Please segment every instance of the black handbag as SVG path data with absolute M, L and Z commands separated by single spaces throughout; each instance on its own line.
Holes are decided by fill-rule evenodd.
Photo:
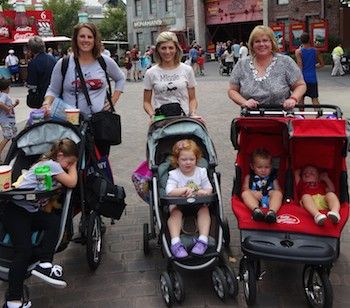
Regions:
M 125 200 L 126 195 L 123 187 L 121 186 L 115 185 L 109 181 L 109 179 L 103 174 L 97 171 L 87 176 L 86 189 L 86 200 L 89 206 L 89 208 L 94 210 L 102 216 L 119 220 L 124 210 L 126 205 Z
M 91 120 L 92 132 L 95 139 L 101 141 L 108 143 L 111 145 L 117 145 L 121 143 L 121 120 L 120 116 L 115 111 L 111 98 L 111 87 L 109 78 L 107 72 L 105 71 L 107 81 L 109 86 L 109 90 L 107 92 L 107 99 L 111 107 L 111 111 L 103 111 L 95 113 L 92 113 Z M 92 105 L 85 82 L 78 59 L 74 58 L 79 77 L 84 95 L 89 106 L 91 111 L 92 111 L 91 107 Z
M 178 116 L 185 115 L 185 113 L 181 107 L 180 103 L 176 103 L 178 102 L 174 103 L 170 103 L 161 105 L 160 107 L 155 110 L 155 114 L 156 116 L 161 115 L 163 115 L 167 117 L 172 116 Z
M 28 107 L 33 108 L 37 108 L 35 109 L 41 108 L 43 100 L 41 93 L 38 90 L 34 91 L 30 89 L 29 88 L 28 93 L 26 99 L 26 103 Z

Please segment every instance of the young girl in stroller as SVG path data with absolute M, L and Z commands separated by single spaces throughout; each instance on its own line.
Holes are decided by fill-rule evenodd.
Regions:
M 295 170 L 295 178 L 297 186 L 297 190 L 300 202 L 303 206 L 314 218 L 315 223 L 323 226 L 327 217 L 334 223 L 338 223 L 340 219 L 339 211 L 340 209 L 340 203 L 335 191 L 335 187 L 333 183 L 326 172 L 320 173 L 316 167 L 309 165 L 300 170 L 301 169 Z M 327 210 L 327 209 L 331 210 L 327 214 L 327 216 L 318 210 Z
M 209 195 L 213 189 L 208 177 L 206 168 L 197 167 L 197 162 L 202 156 L 200 148 L 193 140 L 185 139 L 179 141 L 173 146 L 172 153 L 172 165 L 177 168 L 169 172 L 169 176 L 166 187 L 166 192 L 168 196 L 177 197 L 183 196 L 188 198 L 194 195 L 202 196 Z M 170 214 L 168 221 L 169 232 L 171 237 L 171 253 L 177 258 L 183 258 L 189 256 L 184 246 L 180 240 L 180 235 L 183 216 L 181 210 L 174 205 L 169 206 Z M 199 236 L 194 246 L 191 251 L 192 254 L 199 255 L 203 255 L 208 247 L 208 238 L 210 226 L 210 215 L 208 207 L 204 205 L 199 208 L 197 215 L 198 221 Z
M 31 301 L 23 303 L 23 285 L 27 272 L 28 266 L 34 257 L 40 261 L 36 267 L 30 273 L 42 279 L 52 285 L 63 289 L 67 285 L 63 278 L 63 271 L 61 266 L 52 264 L 53 257 L 59 233 L 60 219 L 58 215 L 41 210 L 48 202 L 47 198 L 37 203 L 23 200 L 10 202 L 5 207 L 3 217 L 3 223 L 10 236 L 15 248 L 15 254 L 9 269 L 8 282 L 9 280 L 9 289 L 4 307 L 8 308 L 27 307 L 31 307 Z M 37 167 L 45 165 L 50 167 L 53 181 L 58 182 L 69 188 L 73 188 L 77 183 L 77 170 L 76 166 L 78 155 L 78 149 L 76 144 L 70 139 L 57 140 L 50 151 L 42 156 L 38 163 L 34 164 L 23 177 L 18 186 L 19 189 L 34 188 L 37 184 L 37 179 L 34 171 Z M 38 229 L 45 230 L 40 249 L 36 250 L 32 250 L 31 235 L 32 231 Z
M 276 223 L 276 214 L 281 206 L 282 204 L 282 194 L 280 186 L 276 177 L 277 175 L 272 168 L 272 156 L 268 151 L 262 148 L 257 148 L 252 154 L 250 168 L 251 166 L 251 172 L 245 177 L 242 189 L 242 199 L 247 207 L 253 212 L 252 216 L 254 220 L 259 221 L 265 220 L 268 223 Z M 266 216 L 259 206 L 263 208 L 269 208 Z

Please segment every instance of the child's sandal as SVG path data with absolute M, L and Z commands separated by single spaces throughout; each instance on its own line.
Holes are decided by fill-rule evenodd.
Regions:
M 261 209 L 257 207 L 253 210 L 253 212 L 252 216 L 253 220 L 258 221 L 263 221 L 265 217 L 265 216 Z
M 277 219 L 275 211 L 270 209 L 267 213 L 265 217 L 265 222 L 270 223 L 276 223 Z

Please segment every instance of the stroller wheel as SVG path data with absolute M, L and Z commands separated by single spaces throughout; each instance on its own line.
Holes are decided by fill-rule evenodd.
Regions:
M 160 276 L 160 288 L 162 296 L 167 306 L 170 307 L 174 302 L 175 298 L 174 291 L 171 279 L 169 274 L 167 273 L 169 272 L 163 272 Z
M 226 218 L 223 222 L 222 229 L 223 227 L 223 232 L 224 246 L 225 248 L 229 248 L 230 244 L 230 234 L 229 225 L 227 220 Z
M 86 248 L 87 258 L 88 264 L 91 270 L 96 270 L 99 265 L 101 261 L 102 236 L 101 229 L 101 219 L 99 215 L 94 211 L 92 211 L 89 216 L 87 228 L 86 241 Z
M 143 228 L 143 247 L 144 255 L 148 256 L 150 252 L 149 241 L 149 227 L 148 223 L 144 223 Z
M 221 267 L 216 266 L 212 272 L 212 281 L 214 289 L 218 297 L 223 301 L 225 301 L 226 298 L 228 293 L 228 288 L 225 275 L 222 269 L 219 268 Z
M 246 301 L 247 304 L 250 305 L 254 304 L 256 300 L 256 271 L 254 267 L 254 262 L 247 259 L 247 257 L 243 257 L 241 260 L 240 265 L 240 278 L 243 282 L 243 289 Z
M 322 267 L 318 267 L 307 265 L 305 265 L 303 272 L 303 286 L 306 298 L 308 302 L 311 307 L 332 307 L 333 299 L 333 293 L 332 286 L 329 279 L 329 276 L 326 269 Z
M 183 282 L 181 275 L 176 271 L 169 271 L 169 275 L 170 275 L 173 287 L 174 295 L 175 298 L 178 303 L 180 304 L 184 301 L 185 297 L 185 294 Z
M 238 282 L 237 277 L 233 269 L 227 265 L 226 264 L 222 266 L 221 267 L 221 268 L 225 276 L 226 281 L 228 289 L 228 294 L 231 298 L 235 299 L 238 294 L 239 289 L 238 286 Z

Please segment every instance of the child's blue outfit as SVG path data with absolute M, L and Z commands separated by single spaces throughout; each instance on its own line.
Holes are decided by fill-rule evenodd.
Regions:
M 273 170 L 270 175 L 263 177 L 261 177 L 257 175 L 252 171 L 250 173 L 249 188 L 253 191 L 261 191 L 263 196 L 261 200 L 260 201 L 260 206 L 264 208 L 269 208 L 269 191 L 274 189 L 273 184 L 273 183 L 276 178 L 276 172 Z

